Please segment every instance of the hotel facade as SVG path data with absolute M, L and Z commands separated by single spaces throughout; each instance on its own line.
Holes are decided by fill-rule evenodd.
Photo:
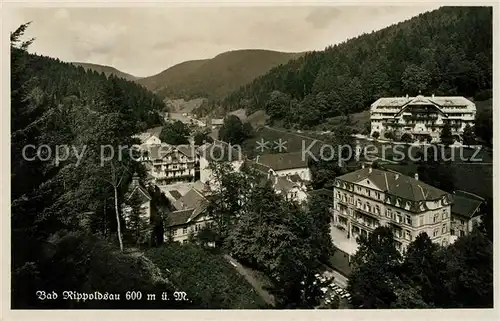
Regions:
M 375 229 L 380 226 L 387 226 L 393 231 L 397 249 L 403 251 L 421 232 L 426 232 L 433 242 L 445 245 L 450 243 L 450 223 L 452 198 L 450 194 L 422 182 L 418 180 L 418 175 L 414 178 L 402 175 L 398 173 L 369 168 L 364 168 L 336 178 L 334 189 L 334 199 L 332 227 L 332 240 L 336 247 L 350 255 L 354 254 L 357 249 L 356 238 L 361 235 L 367 236 Z
M 372 104 L 370 109 L 371 135 L 377 131 L 382 139 L 386 133 L 391 132 L 397 136 L 405 133 L 409 133 L 416 139 L 423 140 L 430 135 L 432 141 L 439 141 L 440 134 L 442 129 L 445 124 L 449 124 L 453 135 L 460 136 L 463 132 L 466 125 L 474 126 L 476 112 L 476 107 L 473 102 L 463 97 L 453 97 L 435 96 L 425 97 L 421 95 L 414 97 L 402 97 L 380 98 Z

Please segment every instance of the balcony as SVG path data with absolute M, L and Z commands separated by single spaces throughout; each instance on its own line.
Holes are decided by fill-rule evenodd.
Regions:
M 352 220 L 351 218 L 351 223 L 353 223 L 364 228 L 369 228 L 367 229 L 373 230 L 380 226 L 380 224 L 378 221 L 374 221 L 370 222 L 371 221 L 361 218 L 353 218 Z
M 380 213 L 376 214 L 377 213 L 370 212 L 365 209 L 362 207 L 356 207 L 355 210 L 356 211 L 363 215 L 369 215 L 369 216 L 374 218 L 378 220 L 379 216 L 380 218 Z

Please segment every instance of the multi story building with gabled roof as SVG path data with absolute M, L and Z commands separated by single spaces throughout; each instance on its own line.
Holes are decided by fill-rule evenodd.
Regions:
M 380 137 L 385 137 L 386 132 L 408 133 L 418 140 L 430 136 L 433 141 L 438 141 L 442 129 L 445 124 L 449 124 L 453 135 L 460 136 L 463 132 L 466 125 L 474 126 L 476 107 L 473 102 L 463 97 L 453 96 L 454 97 L 434 96 L 426 97 L 419 95 L 415 97 L 398 97 L 380 98 L 371 105 L 370 113 L 371 129 L 370 136 L 375 132 L 379 133 Z

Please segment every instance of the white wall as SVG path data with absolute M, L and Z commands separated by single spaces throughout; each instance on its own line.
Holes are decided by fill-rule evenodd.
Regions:
M 144 145 L 154 145 L 161 144 L 161 140 L 158 137 L 154 136 L 150 136 L 144 143 Z

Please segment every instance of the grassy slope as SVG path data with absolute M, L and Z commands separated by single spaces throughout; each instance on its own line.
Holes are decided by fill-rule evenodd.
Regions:
M 132 75 L 123 72 L 116 69 L 116 68 L 109 66 L 88 63 L 72 62 L 73 65 L 77 66 L 81 66 L 87 70 L 90 69 L 100 73 L 104 72 L 106 76 L 108 76 L 112 74 L 118 77 L 123 78 L 130 81 L 134 81 L 138 79 L 138 78 Z
M 301 53 L 287 53 L 265 50 L 238 50 L 223 53 L 211 59 L 185 62 L 170 68 L 156 75 L 140 79 L 138 82 L 150 89 L 156 91 L 161 97 L 182 98 L 206 97 L 215 98 L 220 98 L 246 84 L 249 83 L 257 77 L 264 74 L 272 68 L 279 65 L 287 62 L 291 59 L 299 57 Z
M 147 251 L 146 255 L 159 267 L 161 271 L 167 273 L 168 278 L 176 285 L 183 285 L 176 291 L 183 291 L 187 293 L 187 297 L 192 299 L 199 298 L 202 308 L 219 309 L 252 309 L 265 308 L 266 304 L 247 281 L 220 254 L 212 253 L 197 246 L 188 244 L 184 245 L 179 245 L 174 243 L 158 248 L 154 248 Z

